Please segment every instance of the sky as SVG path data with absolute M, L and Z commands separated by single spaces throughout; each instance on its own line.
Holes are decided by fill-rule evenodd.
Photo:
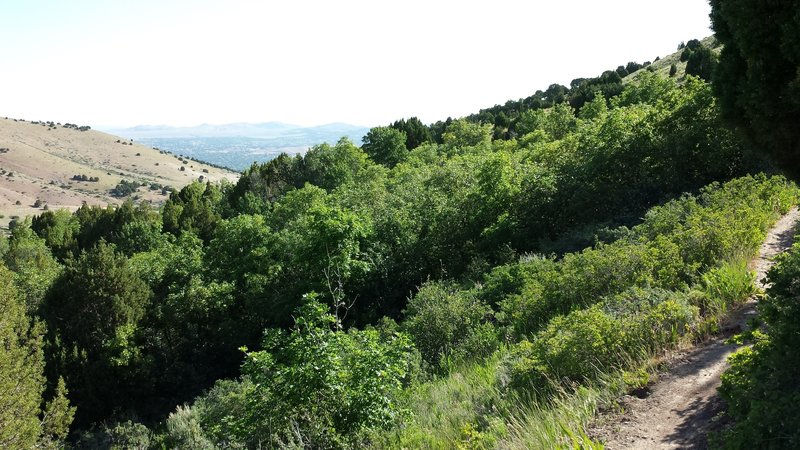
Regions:
M 596 76 L 629 61 L 643 62 L 675 52 L 680 42 L 711 35 L 708 0 L 561 0 L 557 1 L 343 0 L 228 0 L 224 1 L 198 0 L 3 0 L 0 4 L 0 115 L 30 120 L 48 120 L 109 128 L 151 124 L 180 126 L 277 121 L 307 126 L 338 122 L 367 126 L 385 125 L 397 119 L 417 116 L 425 123 L 467 115 L 486 107 L 527 96 L 554 83 L 568 85 L 573 78 Z

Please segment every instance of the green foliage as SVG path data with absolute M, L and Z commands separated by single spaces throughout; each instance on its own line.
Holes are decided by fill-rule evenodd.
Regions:
M 691 52 L 688 57 L 685 71 L 687 75 L 693 75 L 707 81 L 711 81 L 712 74 L 716 66 L 717 62 L 716 57 L 712 51 L 706 47 L 703 46 Z
M 186 232 L 194 233 L 206 241 L 210 240 L 217 224 L 221 218 L 221 203 L 223 196 L 220 186 L 199 182 L 193 182 L 177 192 L 173 192 L 163 207 L 162 216 L 164 231 L 177 235 Z
M 60 241 L 56 248 L 60 257 L 65 260 L 68 256 L 77 256 L 81 250 L 88 250 L 101 240 L 114 244 L 127 255 L 140 251 L 145 251 L 158 245 L 165 237 L 161 236 L 162 217 L 147 204 L 135 205 L 132 200 L 128 200 L 116 207 L 110 205 L 106 208 L 84 205 L 77 210 L 72 221 L 68 221 L 64 218 L 52 219 L 43 214 L 39 220 L 34 220 L 34 228 L 39 235 L 51 240 Z
M 768 280 L 771 284 L 767 292 L 767 296 L 759 305 L 759 312 L 765 324 L 764 332 L 757 330 L 752 333 L 754 341 L 752 347 L 744 347 L 730 358 L 731 368 L 722 375 L 721 394 L 728 404 L 728 413 L 735 421 L 734 425 L 722 434 L 722 448 L 762 447 L 767 448 L 796 448 L 800 443 L 800 432 L 796 426 L 800 419 L 796 405 L 800 397 L 800 389 L 796 382 L 800 368 L 800 359 L 796 350 L 800 344 L 800 329 L 797 318 L 800 313 L 796 291 L 797 281 L 800 277 L 800 245 L 795 244 L 787 254 L 779 256 L 778 263 L 768 272 Z
M 464 120 L 456 120 L 449 125 L 442 136 L 443 143 L 447 152 L 451 155 L 469 151 L 478 151 L 486 148 L 491 145 L 492 129 L 491 125 L 484 125 L 474 124 Z
M 25 266 L 57 278 L 40 310 L 49 327 L 47 375 L 54 390 L 62 373 L 79 408 L 78 426 L 85 430 L 91 421 L 156 423 L 178 403 L 195 402 L 175 412 L 159 436 L 144 435 L 140 426 L 124 425 L 120 435 L 146 437 L 152 447 L 267 446 L 362 446 L 385 439 L 388 428 L 398 427 L 398 442 L 407 447 L 504 445 L 515 413 L 545 418 L 528 401 L 541 394 L 542 409 L 563 390 L 604 380 L 609 372 L 626 371 L 644 355 L 674 344 L 687 330 L 694 331 L 750 288 L 738 269 L 720 265 L 752 255 L 772 221 L 798 199 L 797 190 L 780 177 L 746 177 L 720 184 L 759 166 L 734 133 L 724 129 L 711 88 L 692 75 L 680 83 L 643 71 L 622 89 L 617 72 L 575 81 L 570 88 L 554 85 L 536 96 L 483 111 L 475 117 L 436 123 L 429 131 L 415 118 L 374 129 L 363 150 L 346 140 L 314 147 L 302 156 L 283 156 L 247 169 L 236 185 L 193 183 L 172 194 L 160 212 L 128 201 L 117 207 L 82 207 L 73 215 L 47 212 L 35 220 L 31 230 L 23 223 L 1 251 L 34 297 L 47 291 L 51 283 L 22 273 Z M 558 418 L 548 418 L 545 427 L 565 445 L 581 438 L 572 420 L 562 429 Z M 379 136 L 402 156 L 375 165 Z M 308 307 L 303 296 L 311 292 L 328 307 Z M 254 349 L 241 373 L 241 345 Z M 509 384 L 540 388 L 537 392 L 509 389 Z M 408 333 L 419 348 L 413 349 L 397 329 Z M 414 419 L 400 413 L 407 407 L 417 411 Z M 59 268 L 49 250 L 67 267 Z M 375 378 L 386 367 L 391 376 Z M 418 371 L 421 359 L 429 372 Z
M 375 163 L 384 165 L 390 168 L 405 160 L 408 152 L 406 145 L 407 138 L 404 132 L 391 127 L 376 127 L 371 129 L 363 139 L 362 151 L 363 149 Z
M 453 364 L 487 356 L 493 352 L 498 346 L 497 332 L 491 322 L 492 312 L 490 308 L 468 291 L 459 291 L 455 286 L 431 282 L 425 284 L 407 304 L 402 329 L 407 332 L 424 359 L 435 371 L 442 372 L 451 368 Z
M 515 346 L 508 362 L 512 379 L 512 385 L 520 389 L 548 389 L 553 382 L 584 382 L 598 379 L 602 374 L 627 368 L 648 356 L 650 351 L 661 349 L 677 342 L 679 337 L 686 333 L 698 313 L 684 296 L 637 290 L 633 290 L 611 299 L 606 303 L 554 318 L 547 327 L 535 335 L 533 341 L 523 341 Z
M 56 211 L 46 211 L 32 219 L 31 228 L 38 235 L 44 239 L 46 244 L 52 251 L 55 256 L 62 260 L 72 253 L 77 247 L 77 236 L 79 235 L 81 225 L 77 216 L 65 209 L 61 209 Z
M 686 196 L 649 210 L 641 224 L 633 228 L 627 238 L 568 255 L 556 262 L 543 258 L 525 259 L 511 268 L 497 268 L 486 279 L 486 300 L 500 304 L 499 320 L 510 327 L 514 335 L 521 337 L 537 330 L 555 316 L 599 302 L 603 297 L 620 293 L 632 286 L 657 286 L 670 289 L 678 289 L 700 280 L 700 275 L 726 259 L 734 260 L 754 254 L 771 223 L 796 200 L 797 191 L 782 178 L 758 176 L 738 179 L 721 186 L 713 185 L 703 190 L 699 198 Z M 705 275 L 710 287 L 709 297 L 728 306 L 752 293 L 752 279 L 744 268 L 737 265 L 726 265 Z M 515 280 L 507 280 L 510 273 L 514 274 Z
M 125 381 L 135 374 L 141 356 L 134 338 L 137 325 L 144 315 L 146 305 L 150 298 L 150 291 L 129 267 L 127 259 L 114 251 L 113 246 L 100 242 L 96 247 L 68 263 L 43 304 L 42 313 L 47 322 L 51 346 L 48 353 L 48 365 L 64 375 L 78 410 L 78 419 L 104 418 L 119 401 Z
M 573 128 L 576 122 L 573 109 L 567 103 L 560 103 L 547 110 L 530 110 L 522 114 L 517 125 L 517 130 L 521 136 L 537 130 L 545 131 L 547 137 L 554 140 L 559 140 L 564 138 Z
M 396 397 L 408 373 L 410 342 L 401 333 L 381 337 L 377 331 L 342 331 L 336 318 L 326 312 L 326 307 L 316 302 L 311 294 L 297 312 L 295 325 L 289 333 L 275 329 L 265 331 L 262 351 L 249 352 L 242 368 L 243 380 L 237 383 L 221 382 L 193 406 L 193 412 L 204 431 L 215 443 L 232 442 L 251 447 L 259 445 L 297 445 L 305 447 L 348 447 L 357 443 L 362 432 L 389 426 L 404 413 L 397 406 Z M 174 414 L 171 421 L 174 430 L 179 416 Z
M 724 316 L 731 307 L 743 302 L 756 293 L 756 287 L 754 281 L 754 273 L 748 270 L 745 257 L 733 262 L 726 262 L 721 265 L 710 270 L 702 276 L 702 281 L 701 285 L 703 289 L 702 301 L 699 305 L 704 316 L 711 316 L 715 318 Z
M 103 424 L 94 427 L 88 431 L 82 433 L 77 442 L 80 448 L 99 448 L 113 450 L 127 450 L 131 449 L 140 450 L 145 450 L 151 448 L 152 440 L 152 434 L 148 428 L 143 424 L 127 420 L 128 421 L 114 423 L 109 425 Z
M 66 388 L 62 379 L 59 379 L 54 397 L 42 408 L 44 402 L 43 395 L 46 386 L 44 372 L 43 337 L 44 328 L 40 322 L 33 320 L 26 314 L 24 304 L 13 284 L 13 274 L 0 264 L 0 346 L 3 350 L 0 354 L 0 446 L 7 448 L 56 448 L 63 442 L 69 428 L 74 412 L 66 399 Z
M 313 147 L 307 151 L 304 157 L 305 180 L 317 186 L 329 191 L 345 183 L 359 180 L 368 164 L 368 156 L 364 151 L 348 140 L 343 138 L 333 146 L 322 144 Z
M 140 184 L 135 181 L 121 180 L 111 191 L 111 195 L 115 197 L 126 197 L 136 192 Z
M 171 413 L 166 421 L 167 431 L 162 440 L 165 441 L 168 448 L 184 449 L 212 450 L 217 447 L 205 436 L 198 420 L 196 411 L 199 406 L 199 402 L 193 408 L 182 406 L 178 406 L 175 412 Z M 216 387 L 220 386 L 226 382 L 220 381 Z M 213 391 L 206 394 L 211 396 Z
M 796 176 L 800 171 L 800 142 L 797 125 L 800 120 L 800 35 L 797 31 L 800 20 L 797 13 L 797 4 L 793 2 L 766 2 L 755 0 L 712 0 L 711 5 L 711 18 L 716 37 L 723 47 L 714 79 L 715 92 L 719 97 L 722 111 L 726 118 L 739 127 L 747 131 L 757 147 L 772 157 L 785 170 Z
M 250 214 L 267 212 L 270 203 L 275 201 L 291 189 L 302 187 L 304 182 L 303 167 L 303 158 L 299 155 L 293 158 L 284 153 L 263 164 L 254 164 L 243 172 L 237 183 L 229 192 L 228 201 L 233 209 L 240 212 Z
M 421 145 L 432 141 L 431 133 L 428 127 L 423 124 L 417 117 L 412 117 L 408 119 L 401 119 L 391 124 L 390 127 L 404 133 L 406 137 L 405 147 L 409 150 L 413 150 Z
M 622 78 L 627 75 L 628 69 L 624 70 L 625 76 L 617 71 L 606 71 L 598 77 L 594 78 L 572 80 L 569 98 L 569 103 L 573 108 L 580 109 L 589 101 L 599 94 L 604 98 L 610 98 L 615 96 L 623 91 Z M 635 67 L 628 64 L 631 69 Z
M 28 311 L 36 313 L 44 298 L 46 293 L 60 273 L 61 267 L 54 259 L 44 239 L 39 238 L 32 230 L 30 221 L 26 220 L 12 230 L 8 245 L 8 249 L 4 256 L 5 265 L 14 272 L 14 280 L 19 292 L 23 295 Z

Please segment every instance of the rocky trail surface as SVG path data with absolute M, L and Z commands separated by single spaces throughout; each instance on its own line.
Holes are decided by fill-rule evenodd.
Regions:
M 728 367 L 727 358 L 739 346 L 725 343 L 726 338 L 742 329 L 751 317 L 756 314 L 756 299 L 750 299 L 745 305 L 733 313 L 722 335 L 689 350 L 673 356 L 666 373 L 660 374 L 657 382 L 636 395 L 626 395 L 619 401 L 625 413 L 602 417 L 588 433 L 595 439 L 603 442 L 607 450 L 632 449 L 640 450 L 653 449 L 707 449 L 707 436 L 710 431 L 718 429 L 720 425 L 714 418 L 723 410 L 724 406 L 717 393 L 721 375 Z M 760 248 L 759 255 L 751 264 L 751 270 L 756 272 L 758 285 L 763 288 L 766 273 L 774 263 L 774 257 L 790 247 L 800 213 L 795 207 L 777 222 Z

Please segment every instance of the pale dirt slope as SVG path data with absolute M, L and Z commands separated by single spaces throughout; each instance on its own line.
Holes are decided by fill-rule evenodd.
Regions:
M 658 382 L 651 386 L 649 395 L 642 399 L 632 396 L 625 396 L 621 401 L 625 414 L 601 417 L 590 433 L 593 438 L 603 441 L 607 450 L 630 449 L 706 449 L 708 431 L 718 429 L 719 424 L 712 420 L 724 407 L 717 393 L 721 374 L 728 368 L 727 357 L 739 346 L 727 344 L 723 335 L 703 345 L 676 356 L 668 372 L 660 376 Z M 757 259 L 753 261 L 751 268 L 757 273 L 757 282 L 762 288 L 766 272 L 773 264 L 773 257 L 791 247 L 795 226 L 800 216 L 796 207 L 776 223 L 761 248 Z M 751 299 L 744 307 L 733 314 L 726 334 L 738 332 L 755 313 L 755 300 Z
M 40 200 L 51 209 L 65 208 L 71 210 L 77 209 L 82 203 L 102 205 L 119 203 L 123 200 L 112 197 L 109 191 L 121 180 L 155 183 L 179 189 L 199 177 L 213 181 L 225 179 L 235 182 L 238 177 L 237 173 L 219 169 L 192 161 L 182 162 L 174 155 L 160 152 L 150 147 L 94 130 L 83 131 L 58 125 L 54 127 L 10 118 L 0 118 L 0 149 L 9 149 L 0 153 L 0 216 L 0 227 L 6 227 L 12 215 L 22 217 L 41 213 L 42 209 L 32 207 L 36 200 Z M 136 194 L 139 200 L 148 200 L 158 204 L 166 200 L 166 196 L 143 186 Z M 88 177 L 99 177 L 99 182 L 84 182 L 72 180 L 73 175 L 84 175 Z

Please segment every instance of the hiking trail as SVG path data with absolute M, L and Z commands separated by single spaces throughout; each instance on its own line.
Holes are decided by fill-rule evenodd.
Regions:
M 708 431 L 719 429 L 720 424 L 713 420 L 725 407 L 717 392 L 721 374 L 728 368 L 727 357 L 740 346 L 725 343 L 727 337 L 744 329 L 749 319 L 756 314 L 756 302 L 753 297 L 732 313 L 723 328 L 722 334 L 692 348 L 674 355 L 670 358 L 668 371 L 658 375 L 658 381 L 642 391 L 640 396 L 625 395 L 618 401 L 624 413 L 602 415 L 589 431 L 591 437 L 604 443 L 606 450 L 637 449 L 706 449 Z M 765 274 L 774 263 L 774 257 L 791 247 L 794 234 L 794 229 L 800 215 L 798 208 L 794 208 L 776 222 L 759 250 L 759 256 L 751 262 L 750 269 L 756 272 L 756 284 L 763 289 Z

